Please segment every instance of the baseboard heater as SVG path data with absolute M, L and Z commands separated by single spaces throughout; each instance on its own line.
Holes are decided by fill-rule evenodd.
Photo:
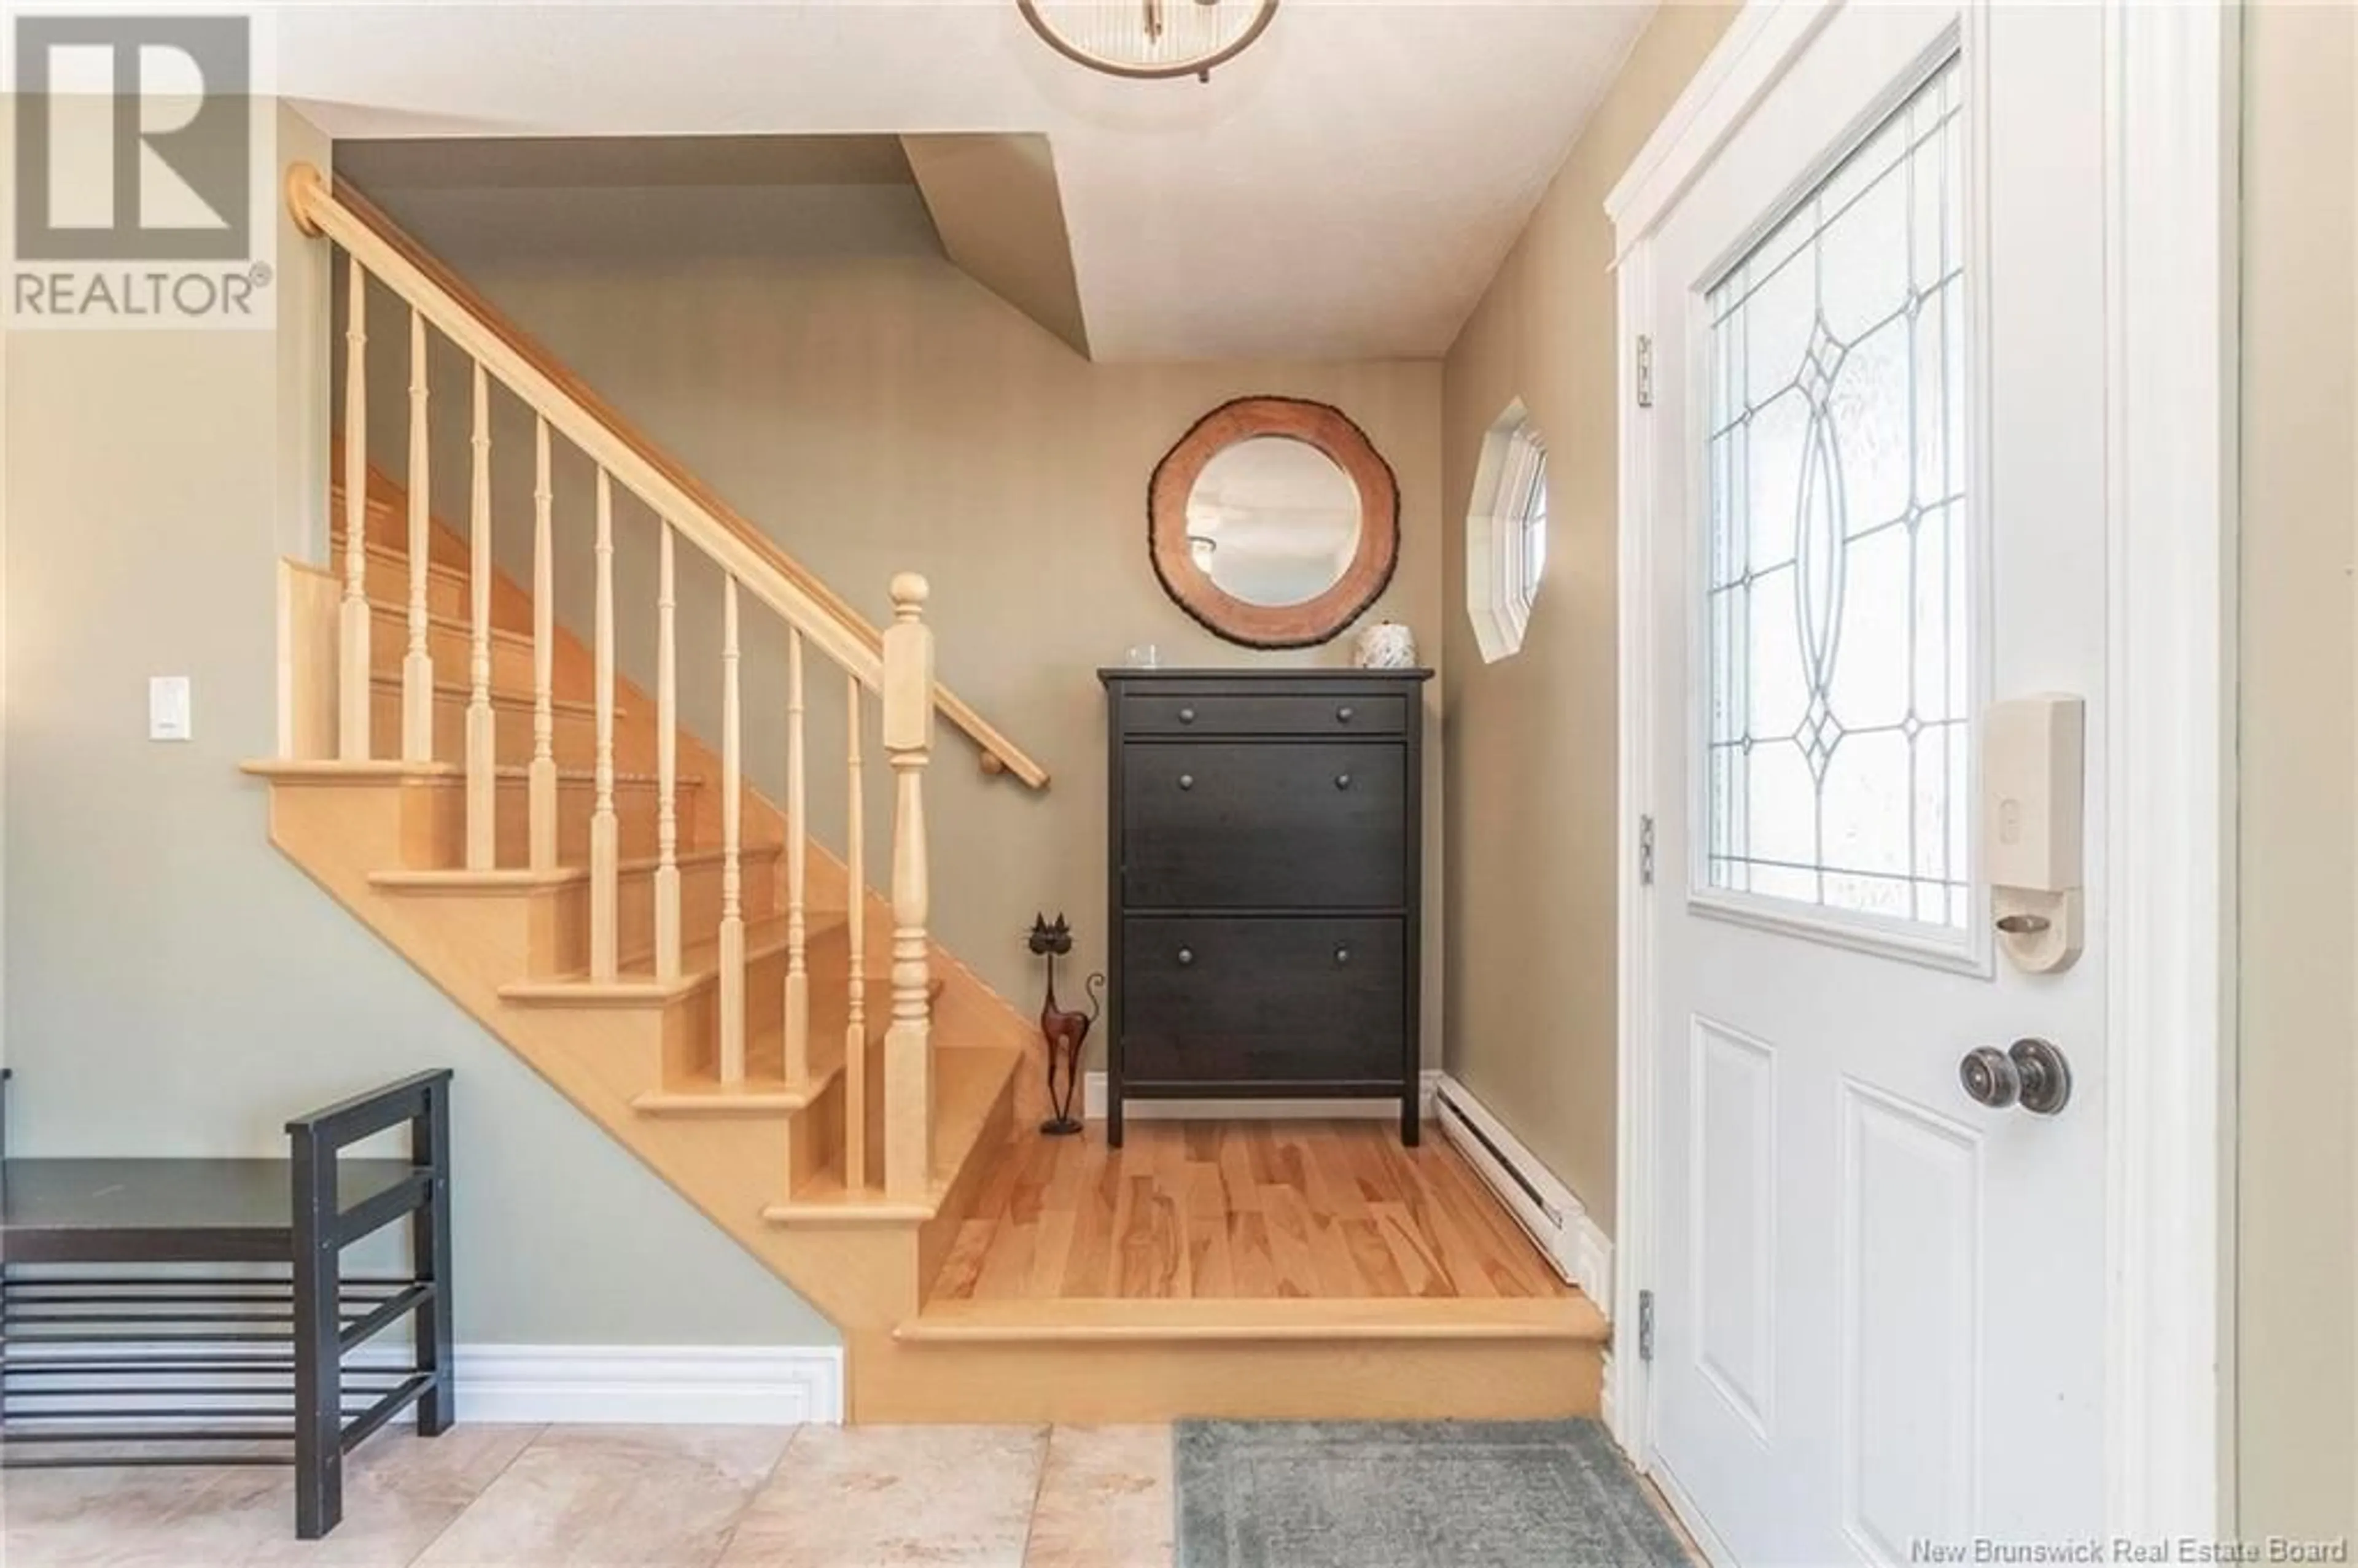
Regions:
M 1603 1245 L 1602 1236 L 1595 1236 L 1579 1202 L 1455 1079 L 1443 1079 L 1433 1098 L 1443 1130 L 1530 1236 L 1561 1278 L 1581 1288 L 1603 1307 L 1610 1310 L 1609 1286 L 1596 1255 Z

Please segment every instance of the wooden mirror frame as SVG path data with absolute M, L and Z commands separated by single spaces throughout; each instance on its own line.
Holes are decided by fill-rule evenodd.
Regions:
M 1154 470 L 1149 489 L 1149 554 L 1163 590 L 1192 618 L 1222 639 L 1259 650 L 1321 645 L 1339 635 L 1383 593 L 1397 568 L 1399 540 L 1399 489 L 1394 472 L 1357 425 L 1332 406 L 1289 397 L 1253 396 L 1236 399 L 1208 412 L 1168 451 Z M 1220 452 L 1246 439 L 1280 436 L 1301 441 L 1322 452 L 1349 477 L 1360 496 L 1360 527 L 1357 553 L 1336 583 L 1314 598 L 1288 606 L 1253 605 L 1225 591 L 1197 564 L 1186 535 L 1187 504 L 1204 468 Z

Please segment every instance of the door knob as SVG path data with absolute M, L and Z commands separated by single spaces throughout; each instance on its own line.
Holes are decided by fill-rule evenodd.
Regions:
M 1177 784 L 1179 788 L 1183 791 L 1191 791 L 1195 784 L 1195 779 L 1192 773 L 1183 773 L 1178 777 Z
M 1177 950 L 1176 958 L 1180 967 L 1193 967 L 1195 957 L 1191 947 L 1182 946 Z
M 2036 1115 L 2051 1116 L 2061 1112 L 2070 1101 L 2071 1086 L 2068 1063 L 2061 1051 L 2050 1043 L 2035 1037 L 2017 1040 L 2007 1052 L 1985 1046 L 1968 1053 L 1960 1064 L 1960 1081 L 1969 1097 L 1987 1108 L 2001 1109 L 2018 1105 Z

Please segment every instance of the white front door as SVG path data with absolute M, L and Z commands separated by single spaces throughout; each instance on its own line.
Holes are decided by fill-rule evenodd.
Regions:
M 1637 309 L 1652 339 L 1650 612 L 1656 841 L 1653 1450 L 1661 1480 L 1714 1547 L 1738 1563 L 1969 1561 L 1974 1541 L 2085 1541 L 2103 1529 L 2105 1022 L 2100 908 L 2093 911 L 2091 955 L 2065 972 L 2027 976 L 1995 951 L 1979 800 L 1984 711 L 1990 701 L 2049 692 L 2086 699 L 2085 886 L 2101 886 L 2105 631 L 2104 15 L 2094 7 L 1849 3 L 1832 13 L 1652 232 Z M 1982 1106 L 1960 1084 L 1961 1058 L 2028 1036 L 2052 1042 L 2069 1060 L 2074 1092 L 2060 1115 Z

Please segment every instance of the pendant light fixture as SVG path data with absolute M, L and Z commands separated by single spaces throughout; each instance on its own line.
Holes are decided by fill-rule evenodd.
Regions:
M 1022 16 L 1052 48 L 1074 61 L 1104 73 L 1135 80 L 1195 76 L 1207 82 L 1212 69 L 1238 56 L 1259 38 L 1272 20 L 1279 0 L 1016 0 Z

